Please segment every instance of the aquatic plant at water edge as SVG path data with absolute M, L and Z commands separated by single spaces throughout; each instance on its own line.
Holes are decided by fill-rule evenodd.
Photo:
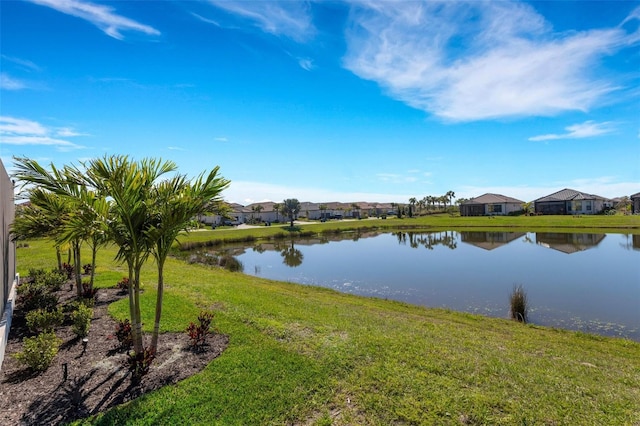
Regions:
M 520 322 L 526 323 L 527 319 L 528 301 L 526 292 L 521 284 L 519 285 L 515 285 L 510 296 L 510 314 L 511 318 Z

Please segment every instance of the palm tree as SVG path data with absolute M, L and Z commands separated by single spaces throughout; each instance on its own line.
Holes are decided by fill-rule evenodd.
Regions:
M 140 303 L 140 272 L 155 245 L 155 235 L 149 231 L 153 222 L 151 213 L 155 213 L 156 205 L 152 190 L 155 183 L 161 176 L 177 169 L 174 162 L 151 159 L 144 159 L 139 162 L 133 162 L 126 156 L 105 157 L 89 161 L 84 174 L 78 170 L 79 178 L 83 178 L 88 186 L 95 188 L 100 194 L 107 195 L 112 199 L 108 224 L 110 236 L 119 248 L 117 259 L 127 262 L 129 278 L 129 303 L 134 351 L 136 355 L 144 354 L 145 349 L 143 343 Z
M 76 287 L 78 297 L 82 296 L 81 255 L 82 242 L 92 240 L 93 229 L 87 222 L 77 219 L 86 211 L 91 209 L 86 206 L 87 197 L 86 188 L 76 179 L 72 169 L 68 167 L 60 169 L 51 164 L 50 171 L 41 166 L 37 161 L 22 157 L 15 157 L 16 171 L 13 175 L 25 185 L 32 184 L 36 186 L 29 189 L 31 203 L 51 218 L 56 216 L 57 226 L 51 231 L 55 231 L 54 240 L 57 248 L 66 243 L 70 244 L 74 260 L 74 271 Z M 97 249 L 97 238 L 93 247 Z M 59 251 L 58 258 L 60 264 Z M 93 257 L 95 261 L 95 251 Z
M 450 206 L 452 205 L 452 199 L 455 198 L 455 194 L 454 191 L 449 190 L 445 195 L 445 197 L 448 201 Z M 445 204 L 445 209 L 446 207 L 446 202 Z
M 276 222 L 279 222 L 279 213 L 281 209 L 281 205 L 278 203 L 274 203 L 273 205 L 273 209 L 276 214 Z
M 290 227 L 293 228 L 295 219 L 301 208 L 300 204 L 298 200 L 294 198 L 295 199 L 285 199 L 283 202 L 283 214 L 290 218 Z
M 156 261 L 158 270 L 158 282 L 154 326 L 151 343 L 149 349 L 152 353 L 156 352 L 161 319 L 164 289 L 164 266 L 172 244 L 182 231 L 188 231 L 188 224 L 193 217 L 206 212 L 207 207 L 221 201 L 220 194 L 229 185 L 230 181 L 218 176 L 219 167 L 215 167 L 205 179 L 202 174 L 192 183 L 186 180 L 185 176 L 179 175 L 155 185 L 151 190 L 151 198 L 154 202 L 151 214 L 151 220 L 146 234 L 153 243 L 151 252 Z
M 425 198 L 423 198 L 417 201 L 418 211 L 418 215 L 420 215 L 422 214 L 422 210 L 424 209 L 426 202 Z
M 46 193 L 50 195 L 49 202 L 44 205 L 37 205 L 31 202 L 27 205 L 16 210 L 16 215 L 11 227 L 12 239 L 48 238 L 54 241 L 56 252 L 58 270 L 62 270 L 61 244 L 57 243 L 54 238 L 62 228 L 62 220 L 68 213 L 68 206 L 65 202 L 65 200 L 50 193 Z
M 254 211 L 258 213 L 259 216 L 260 214 L 260 213 L 263 209 L 264 208 L 263 206 L 258 204 L 258 205 L 255 206 L 251 209 Z
M 415 206 L 417 202 L 417 200 L 415 197 L 411 197 L 409 200 L 409 210 L 408 215 L 409 217 L 413 217 L 413 212 L 412 210 Z

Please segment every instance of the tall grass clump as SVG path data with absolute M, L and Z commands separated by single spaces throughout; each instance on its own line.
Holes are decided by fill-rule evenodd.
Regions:
M 510 295 L 510 314 L 511 318 L 520 322 L 526 323 L 527 319 L 528 301 L 526 292 L 521 284 L 515 285 Z

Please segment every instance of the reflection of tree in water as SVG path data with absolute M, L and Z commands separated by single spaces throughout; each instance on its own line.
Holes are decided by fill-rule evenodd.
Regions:
M 294 242 L 295 241 L 291 240 L 291 245 L 286 247 L 282 249 L 280 253 L 283 258 L 283 263 L 290 267 L 296 267 L 302 264 L 303 258 L 304 257 L 302 252 L 294 247 Z
M 435 246 L 441 245 L 450 249 L 453 250 L 457 248 L 457 242 L 454 236 L 454 231 L 444 231 L 442 232 L 425 233 L 403 232 L 398 232 L 394 233 L 398 240 L 398 244 L 406 245 L 408 241 L 410 247 L 415 248 L 422 246 L 429 250 L 433 250 Z

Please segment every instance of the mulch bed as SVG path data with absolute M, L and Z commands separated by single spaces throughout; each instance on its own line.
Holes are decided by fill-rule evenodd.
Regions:
M 219 334 L 210 334 L 204 351 L 197 353 L 189 349 L 189 336 L 185 333 L 165 333 L 160 335 L 156 357 L 148 373 L 136 384 L 132 383 L 131 376 L 126 365 L 126 352 L 118 348 L 118 342 L 114 335 L 116 323 L 107 313 L 107 305 L 125 296 L 116 289 L 100 289 L 97 294 L 93 317 L 86 347 L 81 340 L 75 336 L 68 325 L 56 329 L 56 334 L 63 342 L 57 355 L 49 369 L 39 374 L 34 374 L 26 367 L 18 362 L 12 355 L 22 350 L 22 339 L 32 335 L 27 329 L 24 315 L 17 306 L 14 316 L 0 376 L 0 425 L 30 424 L 41 425 L 60 424 L 99 413 L 166 385 L 174 384 L 202 370 L 227 347 L 229 337 Z M 58 293 L 62 304 L 72 299 L 76 293 L 67 287 Z M 67 371 L 66 381 L 64 375 L 64 364 Z

